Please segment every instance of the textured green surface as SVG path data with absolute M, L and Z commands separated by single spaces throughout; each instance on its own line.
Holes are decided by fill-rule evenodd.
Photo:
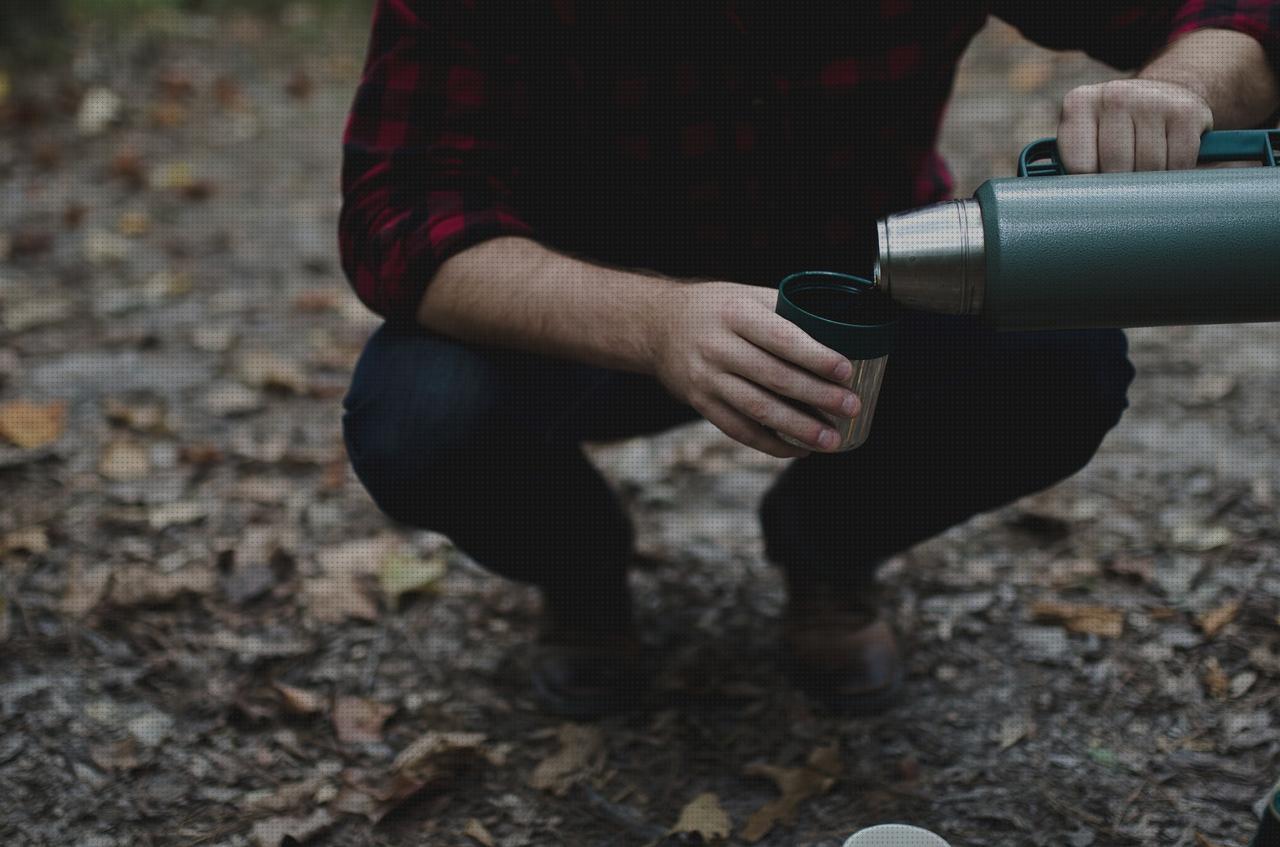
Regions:
M 982 208 L 987 250 L 987 280 L 983 314 L 996 327 L 1008 329 L 1147 326 L 1280 320 L 1280 169 L 1249 168 L 1150 173 L 1061 176 L 991 180 L 975 193 Z

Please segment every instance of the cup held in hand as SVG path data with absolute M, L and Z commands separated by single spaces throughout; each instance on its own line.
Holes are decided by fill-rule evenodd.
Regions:
M 860 397 L 861 407 L 856 417 L 842 417 L 811 409 L 805 410 L 831 424 L 841 437 L 836 451 L 852 450 L 862 444 L 868 436 L 887 359 L 896 335 L 898 317 L 896 305 L 868 280 L 839 273 L 810 271 L 792 274 L 780 282 L 776 313 L 794 323 L 816 340 L 848 358 L 853 366 L 853 374 L 844 384 Z M 779 432 L 782 439 L 796 446 L 809 447 Z

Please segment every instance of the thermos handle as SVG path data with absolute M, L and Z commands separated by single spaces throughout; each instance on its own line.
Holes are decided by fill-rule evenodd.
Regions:
M 1201 138 L 1198 163 L 1208 163 L 1246 161 L 1257 161 L 1267 166 L 1277 167 L 1278 151 L 1280 147 L 1280 130 L 1232 130 L 1207 132 Z M 1046 138 L 1028 144 L 1020 154 L 1018 164 L 1018 177 L 1058 176 L 1067 174 L 1061 163 L 1056 138 Z

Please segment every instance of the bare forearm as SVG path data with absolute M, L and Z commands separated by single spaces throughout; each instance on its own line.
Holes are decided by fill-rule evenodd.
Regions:
M 1280 86 L 1261 45 L 1253 38 L 1242 33 L 1219 29 L 1205 29 L 1193 32 L 1175 42 L 1139 73 L 1140 78 L 1177 84 L 1199 95 L 1212 110 L 1215 129 L 1254 128 L 1272 116 L 1280 105 Z
M 529 350 L 626 370 L 646 372 L 653 370 L 653 328 L 658 300 L 678 281 L 604 268 L 555 253 L 530 239 L 507 237 L 488 240 L 459 253 L 442 265 L 429 285 L 418 309 L 418 321 L 429 329 L 463 341 Z

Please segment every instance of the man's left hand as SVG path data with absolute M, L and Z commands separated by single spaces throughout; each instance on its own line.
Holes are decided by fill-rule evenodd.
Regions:
M 1059 152 L 1067 173 L 1084 173 L 1177 170 L 1194 168 L 1199 154 L 1200 136 L 1213 127 L 1214 115 L 1205 99 L 1188 88 L 1172 83 L 1148 79 L 1122 79 L 1077 88 L 1066 94 L 1058 130 Z

